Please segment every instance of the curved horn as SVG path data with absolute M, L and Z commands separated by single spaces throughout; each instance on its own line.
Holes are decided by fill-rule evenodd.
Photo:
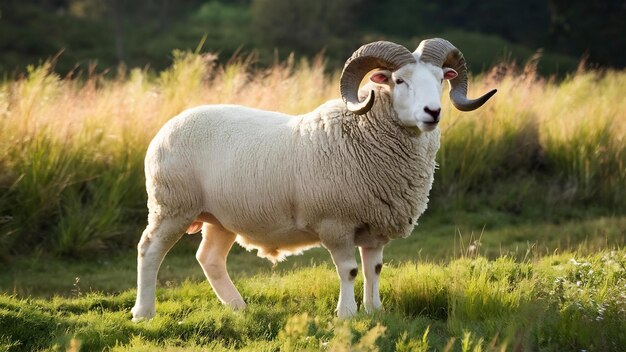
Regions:
M 367 113 L 373 105 L 374 101 L 374 91 L 370 91 L 369 95 L 364 101 L 360 102 L 358 98 L 358 93 L 359 85 L 366 73 L 376 68 L 381 68 L 393 71 L 409 63 L 415 63 L 416 60 L 411 52 L 401 45 L 385 41 L 379 41 L 364 45 L 354 52 L 352 56 L 347 60 L 341 75 L 340 84 L 341 95 L 348 109 L 352 112 L 358 115 Z
M 451 80 L 450 97 L 453 104 L 456 108 L 462 111 L 471 111 L 476 109 L 483 105 L 489 98 L 495 94 L 497 90 L 495 89 L 476 99 L 467 99 L 467 88 L 468 84 L 466 63 L 462 53 L 453 45 L 448 40 L 438 38 L 424 40 L 421 42 L 416 51 L 421 55 L 421 60 L 439 67 L 450 67 L 457 71 L 458 75 L 455 79 Z

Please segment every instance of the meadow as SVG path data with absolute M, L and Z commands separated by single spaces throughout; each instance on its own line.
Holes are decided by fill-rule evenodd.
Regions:
M 242 313 L 220 307 L 193 256 L 199 238 L 188 236 L 165 260 L 159 278 L 158 315 L 153 321 L 132 324 L 129 311 L 134 302 L 135 246 L 146 220 L 143 159 L 148 142 L 164 122 L 187 107 L 203 104 L 234 103 L 297 114 L 309 111 L 324 101 L 338 97 L 338 73 L 324 64 L 324 59 L 278 62 L 268 68 L 258 67 L 253 56 L 234 59 L 224 65 L 217 64 L 215 55 L 178 51 L 170 68 L 159 73 L 144 69 L 121 70 L 117 73 L 76 72 L 64 78 L 52 73 L 50 62 L 29 68 L 26 76 L 0 84 L 0 350 L 201 350 L 429 350 L 618 350 L 625 345 L 626 317 L 626 104 L 626 72 L 584 70 L 558 80 L 537 75 L 538 60 L 521 67 L 501 64 L 470 81 L 470 97 L 496 86 L 499 93 L 483 108 L 467 114 L 456 111 L 444 96 L 441 148 L 430 205 L 411 238 L 394 242 L 386 248 L 381 290 L 385 311 L 345 321 L 333 319 L 339 285 L 328 255 L 320 248 L 274 266 L 237 247 L 229 257 L 229 271 L 250 307 Z

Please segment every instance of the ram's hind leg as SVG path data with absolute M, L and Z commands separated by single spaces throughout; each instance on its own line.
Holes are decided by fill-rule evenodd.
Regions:
M 149 223 L 143 233 L 140 241 L 138 245 L 138 266 L 137 289 L 137 298 L 136 303 L 132 310 L 133 317 L 133 321 L 137 321 L 154 317 L 155 313 L 155 303 L 156 299 L 155 295 L 158 270 L 165 256 L 175 243 L 180 239 L 191 220 L 185 217 L 164 217 L 150 214 L 149 219 Z
M 246 305 L 242 297 L 234 285 L 230 278 L 226 268 L 226 258 L 237 236 L 218 224 L 213 224 L 205 223 L 202 228 L 203 238 L 197 252 L 196 257 L 213 289 L 220 301 L 234 309 L 244 309 Z

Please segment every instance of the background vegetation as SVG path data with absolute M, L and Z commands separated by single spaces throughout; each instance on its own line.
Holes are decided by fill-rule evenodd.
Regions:
M 626 66 L 623 53 L 626 46 L 626 8 L 621 0 L 574 1 L 552 0 L 528 0 L 522 6 L 516 1 L 490 1 L 356 0 L 291 1 L 287 0 L 181 0 L 4 0 L 0 5 L 0 72 L 12 77 L 24 71 L 28 64 L 37 64 L 62 52 L 54 70 L 64 75 L 69 72 L 86 71 L 96 62 L 98 72 L 114 69 L 121 63 L 129 67 L 150 67 L 160 70 L 170 66 L 172 49 L 194 50 L 205 35 L 204 50 L 220 53 L 220 61 L 225 62 L 236 52 L 256 52 L 260 63 L 265 66 L 272 64 L 277 56 L 284 60 L 292 51 L 298 55 L 313 56 L 323 50 L 333 67 L 340 67 L 348 55 L 364 42 L 387 38 L 413 48 L 424 38 L 435 36 L 452 37 L 465 54 L 470 58 L 474 71 L 484 70 L 503 59 L 514 59 L 523 63 L 540 48 L 545 54 L 538 71 L 547 74 L 574 72 L 580 58 L 586 58 L 590 65 L 619 68 Z

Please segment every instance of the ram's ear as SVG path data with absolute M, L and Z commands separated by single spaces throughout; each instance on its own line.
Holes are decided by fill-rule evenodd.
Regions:
M 391 72 L 386 70 L 381 70 L 372 73 L 369 78 L 370 80 L 371 81 L 377 84 L 389 84 L 389 83 L 391 76 Z
M 457 71 L 456 71 L 453 69 L 448 67 L 444 67 L 443 70 L 443 78 L 446 80 L 451 80 L 457 77 L 458 75 Z

